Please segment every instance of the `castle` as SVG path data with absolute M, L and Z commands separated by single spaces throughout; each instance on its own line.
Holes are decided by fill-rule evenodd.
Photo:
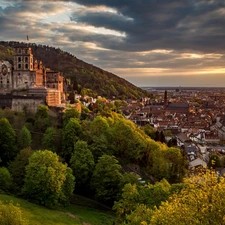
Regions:
M 15 47 L 15 54 L 13 58 L 13 66 L 7 61 L 0 61 L 0 107 L 4 108 L 8 107 L 15 111 L 23 111 L 25 108 L 30 111 L 36 111 L 37 107 L 41 104 L 45 104 L 49 106 L 57 106 L 65 101 L 65 80 L 60 72 L 51 71 L 49 68 L 45 68 L 41 61 L 34 60 L 31 47 Z

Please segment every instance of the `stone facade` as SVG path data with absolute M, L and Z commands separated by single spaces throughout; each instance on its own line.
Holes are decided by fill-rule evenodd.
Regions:
M 3 108 L 9 107 L 16 111 L 22 111 L 26 106 L 26 110 L 35 111 L 40 104 L 46 104 L 50 106 L 56 106 L 61 104 L 65 100 L 64 87 L 64 78 L 60 72 L 55 72 L 45 68 L 41 61 L 34 60 L 31 48 L 19 46 L 15 48 L 15 54 L 13 58 L 13 66 L 8 61 L 4 61 L 0 62 L 0 107 Z
M 12 75 L 12 65 L 7 61 L 4 61 L 0 62 L 0 93 L 6 93 L 7 91 L 11 91 L 13 87 L 12 84 L 13 86 Z

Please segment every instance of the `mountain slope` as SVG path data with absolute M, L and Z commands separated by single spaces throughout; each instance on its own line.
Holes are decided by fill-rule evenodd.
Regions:
M 49 68 L 53 70 L 62 72 L 66 78 L 70 78 L 73 87 L 80 92 L 85 89 L 91 89 L 96 96 L 100 95 L 104 97 L 111 98 L 114 96 L 117 98 L 125 99 L 126 98 L 134 98 L 136 99 L 141 97 L 147 95 L 147 92 L 137 87 L 124 79 L 117 76 L 109 72 L 103 70 L 93 65 L 87 63 L 77 58 L 71 54 L 63 51 L 59 48 L 55 48 L 44 45 L 37 45 L 33 43 L 28 44 L 31 48 L 35 59 L 42 60 L 44 65 Z M 0 50 L 5 53 L 0 56 L 0 60 L 6 59 L 12 62 L 12 48 L 19 44 L 27 47 L 27 43 L 12 42 L 8 42 L 0 41 Z M 4 56 L 6 58 L 1 58 Z

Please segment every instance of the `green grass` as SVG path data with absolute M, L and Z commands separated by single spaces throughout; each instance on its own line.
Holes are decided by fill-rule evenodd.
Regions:
M 0 194 L 0 201 L 7 202 L 11 201 L 15 204 L 19 204 L 24 217 L 28 220 L 28 224 L 37 225 L 83 225 L 86 223 L 93 225 L 112 225 L 115 218 L 110 212 L 96 210 L 91 208 L 73 205 L 57 210 L 53 210 L 34 204 L 23 199 L 18 198 L 8 195 Z

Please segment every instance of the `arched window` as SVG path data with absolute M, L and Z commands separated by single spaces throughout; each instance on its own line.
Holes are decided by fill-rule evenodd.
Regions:
M 21 57 L 18 57 L 18 62 L 21 62 Z
M 18 64 L 18 68 L 21 69 L 21 64 Z
M 28 57 L 25 57 L 25 62 L 28 62 Z
M 28 69 L 28 64 L 25 64 L 25 68 Z

